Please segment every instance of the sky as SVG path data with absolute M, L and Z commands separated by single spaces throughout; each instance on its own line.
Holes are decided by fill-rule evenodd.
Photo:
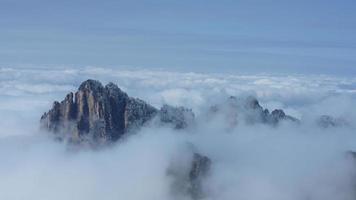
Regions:
M 56 67 L 60 66 L 73 67 L 94 66 L 120 68 L 162 69 L 171 71 L 255 74 L 259 73 L 278 74 L 323 74 L 343 76 L 355 76 L 356 69 L 356 2 L 352 0 L 221 0 L 178 0 L 107 0 L 103 1 L 85 0 L 0 0 L 0 67 Z
M 356 89 L 356 0 L 346 0 L 151 0 L 0 0 L 0 199 L 15 200 L 19 199 L 54 200 L 74 199 L 82 200 L 113 199 L 142 200 L 189 200 L 189 196 L 173 194 L 175 178 L 166 172 L 176 165 L 187 173 L 194 150 L 212 160 L 212 167 L 202 186 L 205 196 L 202 200 L 228 200 L 232 199 L 263 200 L 355 200 L 356 161 L 345 152 L 351 151 L 356 152 L 356 109 Z M 165 104 L 190 108 L 196 116 L 193 126 L 180 131 L 150 122 L 136 133 L 107 148 L 98 151 L 86 149 L 81 151 L 53 140 L 50 133 L 40 129 L 40 116 L 51 108 L 54 101 L 60 101 L 70 92 L 75 92 L 82 81 L 95 78 L 105 84 L 112 82 L 116 84 L 131 97 L 140 98 L 158 109 Z M 251 95 L 257 98 L 262 107 L 270 110 L 283 109 L 285 113 L 300 120 L 298 124 L 283 122 L 274 128 L 264 124 L 231 123 L 229 109 L 223 109 L 215 116 L 206 115 L 211 106 L 225 104 L 230 96 L 246 97 Z M 319 126 L 318 122 L 323 115 L 330 115 L 340 126 L 325 128 Z

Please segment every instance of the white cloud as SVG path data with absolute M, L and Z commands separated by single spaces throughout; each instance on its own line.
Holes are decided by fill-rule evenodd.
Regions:
M 329 200 L 346 200 L 355 198 L 354 189 L 356 167 L 344 153 L 349 150 L 356 150 L 356 136 L 352 128 L 342 128 L 320 129 L 311 123 L 320 115 L 325 114 L 346 118 L 354 128 L 356 123 L 355 98 L 356 79 L 319 76 L 289 76 L 205 74 L 139 70 L 130 70 L 88 67 L 72 69 L 30 69 L 0 68 L 0 199 L 53 199 L 126 199 L 131 200 L 138 199 L 174 199 L 169 189 L 171 181 L 165 171 L 176 154 L 182 153 L 182 147 L 188 143 L 194 144 L 198 151 L 212 159 L 213 163 L 212 173 L 205 183 L 208 194 L 206 198 L 223 200 L 236 199 L 255 200 L 259 199 L 290 200 L 298 199 Z M 71 152 L 64 145 L 53 141 L 38 131 L 39 118 L 43 112 L 48 110 L 54 100 L 62 100 L 65 94 L 76 89 L 82 81 L 90 78 L 97 79 L 105 83 L 111 81 L 117 84 L 131 96 L 138 97 L 158 107 L 165 103 L 193 108 L 198 117 L 210 105 L 221 101 L 230 95 L 243 96 L 251 94 L 256 95 L 263 106 L 270 109 L 283 108 L 286 112 L 310 123 L 303 123 L 299 126 L 283 124 L 277 128 L 268 127 L 263 125 L 246 126 L 242 124 L 233 129 L 227 130 L 223 121 L 217 120 L 207 123 L 200 120 L 195 128 L 184 131 L 175 131 L 168 128 L 148 127 L 111 148 L 96 152 L 92 151 Z

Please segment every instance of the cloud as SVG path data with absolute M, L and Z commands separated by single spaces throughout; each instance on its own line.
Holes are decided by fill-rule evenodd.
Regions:
M 346 200 L 355 198 L 354 188 L 356 167 L 354 162 L 345 152 L 356 149 L 356 136 L 353 130 L 356 120 L 356 112 L 352 109 L 356 104 L 354 87 L 356 80 L 351 78 L 344 78 L 320 76 L 292 76 L 205 74 L 87 67 L 74 69 L 8 68 L 0 68 L 0 199 L 50 199 L 54 200 L 75 199 L 124 199 L 133 200 L 145 199 L 164 200 L 190 197 L 175 196 L 171 191 L 172 177 L 167 176 L 167 169 L 175 159 L 184 157 L 187 144 L 193 145 L 196 150 L 210 158 L 213 164 L 210 175 L 204 182 L 205 199 L 214 200 L 244 199 L 249 200 L 265 199 L 284 200 L 304 199 L 321 200 L 335 199 Z M 140 132 L 125 139 L 112 147 L 99 151 L 84 150 L 80 152 L 54 140 L 38 130 L 39 118 L 43 112 L 48 110 L 54 100 L 62 100 L 66 93 L 73 91 L 79 86 L 80 82 L 89 78 L 97 79 L 105 83 L 112 81 L 132 96 L 141 98 L 158 107 L 165 103 L 184 106 L 192 108 L 197 115 L 197 125 L 190 129 L 179 131 L 153 125 L 143 128 Z M 230 95 L 245 96 L 251 94 L 257 96 L 263 106 L 270 109 L 283 108 L 289 114 L 297 117 L 303 121 L 299 126 L 286 123 L 274 128 L 260 124 L 250 125 L 239 124 L 236 128 L 226 129 L 226 121 L 219 119 L 204 122 L 204 112 L 210 105 L 221 102 Z M 322 113 L 347 119 L 352 128 L 338 127 L 323 129 L 316 126 L 314 122 Z M 177 162 L 187 162 L 183 159 Z

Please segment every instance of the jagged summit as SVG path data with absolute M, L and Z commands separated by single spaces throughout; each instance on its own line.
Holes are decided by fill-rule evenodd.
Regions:
M 70 92 L 62 102 L 55 102 L 51 110 L 44 114 L 41 118 L 42 127 L 56 134 L 59 139 L 67 139 L 73 142 L 92 141 L 104 143 L 118 140 L 130 127 L 133 123 L 141 125 L 146 122 L 145 118 L 149 119 L 158 110 L 144 102 L 130 98 L 126 93 L 122 91 L 114 83 L 109 83 L 104 87 L 99 81 L 93 80 L 87 80 L 80 85 L 75 95 Z M 133 116 L 133 112 L 132 107 L 140 107 L 141 112 L 147 116 Z
M 139 128 L 158 115 L 162 123 L 171 123 L 176 129 L 185 128 L 188 124 L 187 120 L 193 120 L 194 116 L 191 110 L 180 107 L 176 108 L 168 105 L 159 110 L 140 99 L 130 97 L 124 92 L 114 83 L 109 83 L 104 87 L 99 81 L 93 80 L 87 80 L 82 83 L 75 94 L 71 92 L 67 95 L 63 101 L 59 102 L 55 101 L 52 108 L 41 117 L 41 127 L 51 132 L 61 140 L 67 140 L 71 142 L 78 143 L 87 142 L 91 144 L 97 144 L 113 142 L 121 138 L 125 133 Z
M 340 117 L 336 118 L 332 116 L 328 115 L 321 115 L 316 121 L 317 125 L 322 128 L 339 127 L 346 127 L 350 125 L 346 119 Z
M 192 110 L 182 107 L 173 107 L 166 104 L 159 110 L 139 99 L 130 97 L 116 85 L 110 82 L 104 87 L 99 81 L 93 80 L 87 80 L 80 85 L 77 92 L 67 94 L 64 100 L 60 102 L 55 101 L 52 108 L 41 117 L 41 124 L 43 128 L 53 133 L 58 139 L 68 141 L 75 144 L 80 144 L 99 145 L 114 142 L 121 138 L 128 132 L 141 127 L 147 122 L 151 120 L 157 116 L 160 123 L 166 124 L 170 124 L 176 129 L 186 128 L 189 124 L 188 120 L 191 121 L 195 119 Z M 172 173 L 172 178 L 177 182 L 185 183 L 187 187 L 181 187 L 174 185 L 171 187 L 177 188 L 183 195 L 187 195 L 193 199 L 200 199 L 203 194 L 202 181 L 207 174 L 211 164 L 211 160 L 207 157 L 198 153 L 194 153 L 192 160 L 189 161 L 187 168 L 181 169 L 183 173 Z
M 84 90 L 96 91 L 100 91 L 101 89 L 101 92 L 104 88 L 102 84 L 100 84 L 102 83 L 96 80 L 89 79 L 85 81 L 81 83 L 81 84 L 78 89 L 79 90 L 83 91 Z
M 215 116 L 223 117 L 230 127 L 234 127 L 239 124 L 243 123 L 246 124 L 250 124 L 261 123 L 274 126 L 278 125 L 281 121 L 288 121 L 292 122 L 299 123 L 299 120 L 291 116 L 285 114 L 283 110 L 279 109 L 276 109 L 271 112 L 267 109 L 265 109 L 261 106 L 256 98 L 252 96 L 248 96 L 245 98 L 238 98 L 234 96 L 230 96 L 227 100 L 221 103 L 215 105 L 211 107 L 207 115 L 210 119 L 214 119 Z
M 174 124 L 174 128 L 179 129 L 185 128 L 189 126 L 194 120 L 195 116 L 192 110 L 181 106 L 182 107 L 173 107 L 166 104 L 162 106 L 162 108 L 160 110 L 160 121 L 164 123 L 169 123 Z
M 165 105 L 158 109 L 140 99 L 131 97 L 124 92 L 114 83 L 109 83 L 104 86 L 98 81 L 89 79 L 83 82 L 75 93 L 69 92 L 63 101 L 59 102 L 55 101 L 52 108 L 41 117 L 41 126 L 46 130 L 53 133 L 57 138 L 75 143 L 87 142 L 90 144 L 101 144 L 111 142 L 115 142 L 127 133 L 138 129 L 150 121 L 159 122 L 160 125 L 169 125 L 173 128 L 178 129 L 183 129 L 188 127 L 195 122 L 195 116 L 192 110 L 182 107 L 176 107 Z M 209 116 L 224 115 L 229 126 L 234 126 L 239 123 L 244 122 L 248 124 L 261 123 L 272 125 L 276 125 L 281 121 L 286 120 L 298 122 L 297 119 L 287 115 L 282 110 L 278 109 L 271 112 L 261 106 L 256 98 L 250 96 L 246 98 L 239 98 L 232 96 L 225 102 L 211 107 Z

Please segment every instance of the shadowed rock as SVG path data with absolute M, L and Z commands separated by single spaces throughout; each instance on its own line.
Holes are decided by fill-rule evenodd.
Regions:
M 72 143 L 104 144 L 110 142 L 114 142 L 130 131 L 138 129 L 157 116 L 161 123 L 171 124 L 174 128 L 179 129 L 186 128 L 194 119 L 194 115 L 192 111 L 183 107 L 174 107 L 165 105 L 159 110 L 139 99 L 130 97 L 126 93 L 119 89 L 117 85 L 110 83 L 104 87 L 99 81 L 93 80 L 87 80 L 81 84 L 75 94 L 69 93 L 62 102 L 54 102 L 53 107 L 41 117 L 41 127 L 53 133 L 58 139 L 69 141 Z
M 285 114 L 283 110 L 279 109 L 276 109 L 272 111 L 271 114 L 268 114 L 268 109 L 265 114 L 265 119 L 266 121 L 271 123 L 275 125 L 276 124 L 277 124 L 281 121 L 287 121 L 299 123 L 299 120 L 291 116 Z
M 53 133 L 58 139 L 76 143 L 103 144 L 116 141 L 130 131 L 138 129 L 155 118 L 159 120 L 159 124 L 168 124 L 176 129 L 184 129 L 194 123 L 195 116 L 191 109 L 180 107 L 173 107 L 165 104 L 161 109 L 157 109 L 143 101 L 139 99 L 130 97 L 113 83 L 109 83 L 104 87 L 99 81 L 93 80 L 87 80 L 82 83 L 75 94 L 69 93 L 62 102 L 53 102 L 53 107 L 41 117 L 41 127 Z M 270 113 L 267 109 L 263 109 L 255 97 L 248 97 L 245 99 L 239 99 L 232 96 L 225 103 L 211 107 L 211 113 L 222 113 L 225 117 L 230 126 L 234 126 L 242 121 L 248 124 L 261 123 L 276 125 L 282 121 L 287 121 L 298 122 L 298 120 L 285 114 L 282 110 L 275 110 Z
M 172 191 L 173 195 L 179 197 L 176 199 L 181 199 L 181 194 L 184 197 L 188 197 L 191 199 L 195 200 L 204 198 L 205 194 L 204 193 L 203 182 L 205 178 L 209 175 L 212 161 L 207 157 L 198 153 L 193 153 L 191 158 L 187 164 L 188 165 L 182 165 L 181 161 L 177 163 L 172 164 L 167 171 L 167 173 L 172 179 Z
M 221 104 L 212 106 L 210 110 L 210 116 L 219 115 L 223 115 L 223 116 L 229 124 L 230 127 L 233 127 L 240 123 L 251 124 L 262 123 L 274 126 L 278 125 L 280 122 L 285 121 L 299 123 L 299 120 L 291 116 L 285 114 L 283 110 L 279 109 L 274 110 L 270 113 L 268 109 L 264 109 L 259 103 L 257 99 L 251 96 L 244 98 L 239 98 L 231 96 L 227 101 Z
M 182 107 L 175 107 L 167 105 L 163 105 L 163 106 L 160 110 L 160 121 L 164 123 L 168 123 L 173 124 L 175 129 L 181 129 L 185 128 L 190 125 L 193 121 L 195 116 L 191 109 L 189 109 Z
M 211 166 L 211 160 L 206 156 L 196 153 L 194 153 L 193 158 L 191 165 L 191 167 L 189 173 L 189 181 L 191 185 L 188 192 L 194 200 L 195 199 L 199 199 L 204 197 L 204 195 L 202 187 L 202 183 L 203 179 L 207 176 L 210 170 Z
M 319 127 L 324 128 L 337 127 L 348 126 L 348 122 L 342 118 L 335 118 L 331 116 L 327 115 L 323 115 L 319 117 L 316 122 Z
M 129 98 L 127 102 L 127 106 L 125 107 L 124 116 L 124 120 L 126 129 L 129 130 L 138 129 L 147 122 L 148 122 L 158 114 L 158 110 L 152 106 L 143 101 L 137 98 Z
M 75 95 L 70 92 L 62 102 L 54 102 L 52 109 L 46 113 L 41 118 L 41 127 L 54 133 L 59 139 L 67 139 L 72 142 L 83 142 L 83 141 L 99 143 L 103 143 L 115 141 L 124 135 L 127 131 L 135 126 L 141 126 L 156 114 L 158 110 L 141 100 L 132 98 L 122 91 L 113 83 L 109 83 L 104 87 L 100 82 L 93 80 L 87 80 L 81 84 Z

